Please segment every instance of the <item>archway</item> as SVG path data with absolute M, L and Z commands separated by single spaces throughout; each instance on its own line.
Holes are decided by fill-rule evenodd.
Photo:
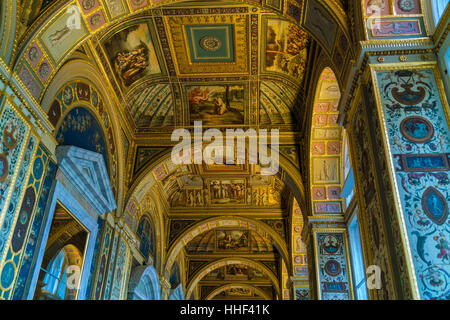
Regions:
M 249 228 L 250 230 L 254 230 L 260 234 L 271 239 L 278 250 L 282 258 L 289 267 L 291 264 L 286 244 L 284 241 L 274 230 L 258 221 L 252 219 L 236 216 L 219 216 L 203 220 L 189 228 L 180 235 L 168 251 L 165 267 L 165 274 L 169 274 L 172 266 L 176 258 L 185 245 L 196 236 L 216 228 L 223 227 L 240 227 Z
M 137 266 L 132 272 L 129 281 L 128 289 L 128 293 L 127 300 L 161 300 L 161 289 L 158 276 L 156 271 L 153 266 Z
M 236 264 L 244 265 L 255 268 L 261 270 L 264 274 L 268 276 L 272 283 L 279 298 L 281 295 L 279 281 L 270 269 L 266 266 L 259 262 L 244 258 L 239 257 L 237 258 L 227 258 L 215 261 L 205 266 L 195 273 L 189 283 L 186 290 L 187 293 L 186 296 L 191 296 L 195 288 L 200 281 L 210 272 L 224 266 Z

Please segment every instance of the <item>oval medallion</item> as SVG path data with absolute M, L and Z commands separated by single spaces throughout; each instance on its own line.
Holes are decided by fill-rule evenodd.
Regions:
M 445 198 L 438 190 L 433 187 L 428 187 L 425 191 L 422 197 L 422 206 L 423 210 L 428 217 L 436 224 L 441 225 L 445 223 L 447 219 L 448 215 L 448 206 L 447 202 Z
M 400 127 L 400 131 L 404 138 L 412 142 L 417 143 L 424 143 L 430 141 L 434 134 L 434 128 L 432 124 L 426 119 L 422 117 L 416 116 L 411 116 L 406 118 L 401 122 Z
M 324 268 L 325 272 L 331 276 L 336 276 L 340 274 L 341 272 L 341 267 L 339 262 L 335 260 L 330 260 L 326 262 Z

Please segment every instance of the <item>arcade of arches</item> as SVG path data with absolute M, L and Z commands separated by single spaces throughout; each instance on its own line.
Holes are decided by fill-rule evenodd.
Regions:
M 69 0 L 3 0 L 0 11 L 0 299 L 179 300 L 257 300 L 450 299 L 450 169 L 449 95 L 450 89 L 449 0 Z M 214 161 L 173 161 L 174 140 L 172 134 L 177 129 L 204 137 L 203 154 L 208 154 L 207 129 L 213 129 L 214 143 L 230 129 L 248 130 L 244 148 L 226 143 L 226 155 L 235 155 L 244 150 L 247 160 L 256 145 L 261 158 L 263 134 L 267 132 L 272 164 L 279 169 L 272 175 L 265 174 L 266 162 L 223 162 L 224 156 L 214 148 Z M 200 150 L 186 138 L 183 151 Z M 203 130 L 193 128 L 201 120 Z

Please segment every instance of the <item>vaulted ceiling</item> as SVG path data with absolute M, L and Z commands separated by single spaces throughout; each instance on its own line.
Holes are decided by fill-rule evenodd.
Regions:
M 186 3 L 182 6 L 167 6 L 150 15 L 124 22 L 101 36 L 98 52 L 108 63 L 107 69 L 110 80 L 124 98 L 123 108 L 131 127 L 137 132 L 169 130 L 176 126 L 192 126 L 194 121 L 203 121 L 203 125 L 210 127 L 270 126 L 277 125 L 291 131 L 294 123 L 293 115 L 302 97 L 301 88 L 307 61 L 308 49 L 311 39 L 303 29 L 280 16 L 253 9 L 249 6 L 223 5 L 213 8 L 207 3 L 195 9 L 192 3 Z
M 293 207 L 293 191 L 286 185 L 287 175 L 283 168 L 275 176 L 262 176 L 258 165 L 174 165 L 169 161 L 155 161 L 170 150 L 170 133 L 177 127 L 191 128 L 195 121 L 202 121 L 204 128 L 275 128 L 282 132 L 280 151 L 294 171 L 299 172 L 301 163 L 297 137 L 307 113 L 305 103 L 318 52 L 325 52 L 336 68 L 339 79 L 344 76 L 344 63 L 350 59 L 348 33 L 342 26 L 346 23 L 342 9 L 347 1 L 294 0 L 216 1 L 160 1 L 165 5 L 157 6 L 146 0 L 78 0 L 84 24 L 81 29 L 67 29 L 63 21 L 67 16 L 44 25 L 45 18 L 63 6 L 61 1 L 22 0 L 21 18 L 23 37 L 28 37 L 27 28 L 34 30 L 43 25 L 39 36 L 25 50 L 27 63 L 45 84 L 64 61 L 84 59 L 98 68 L 116 101 L 127 146 L 125 157 L 125 181 L 130 190 L 126 198 L 132 198 L 133 187 L 151 175 L 165 214 L 166 248 L 170 248 L 187 230 L 201 221 L 217 216 L 240 216 L 253 219 L 272 231 L 272 236 L 244 220 L 228 227 L 212 228 L 192 237 L 183 249 L 187 290 L 196 291 L 199 298 L 218 299 L 237 298 L 268 299 L 282 296 L 280 283 L 287 273 L 280 246 L 274 243 L 274 233 L 284 244 L 283 249 L 290 247 L 289 217 Z M 39 89 L 29 88 L 36 99 L 40 96 Z

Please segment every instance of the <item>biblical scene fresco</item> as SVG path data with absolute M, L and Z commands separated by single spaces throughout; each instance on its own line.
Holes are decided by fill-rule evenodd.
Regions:
M 277 19 L 274 18 L 265 20 L 266 35 L 265 42 L 265 59 L 263 63 L 265 71 L 277 72 L 290 76 L 301 83 L 303 77 L 306 63 L 308 39 L 308 34 L 297 26 L 285 20 Z
M 283 182 L 278 178 L 271 176 L 263 176 L 255 175 L 245 178 L 234 179 L 236 178 L 224 179 L 206 178 L 199 175 L 187 174 L 185 167 L 180 167 L 167 176 L 162 181 L 169 205 L 174 208 L 203 207 L 217 207 L 224 206 L 226 207 L 237 206 L 276 207 L 285 206 L 288 198 L 286 192 L 282 193 L 285 187 Z
M 271 240 L 261 235 L 257 232 L 240 228 L 232 229 L 234 228 L 228 228 L 224 229 L 217 229 L 208 231 L 195 237 L 186 245 L 186 249 L 189 254 L 211 253 L 215 252 L 229 254 L 236 253 L 255 252 L 266 253 L 274 251 Z
M 244 85 L 218 85 L 216 86 L 187 86 L 186 91 L 187 101 L 188 99 L 190 124 L 193 125 L 195 121 L 202 121 L 204 125 L 212 126 L 225 125 L 244 125 L 244 114 L 246 105 L 246 95 Z
M 126 28 L 115 34 L 104 42 L 103 45 L 111 66 L 118 81 L 125 89 L 138 80 L 148 75 L 161 74 L 160 66 L 158 61 L 150 31 L 147 23 L 140 23 Z

